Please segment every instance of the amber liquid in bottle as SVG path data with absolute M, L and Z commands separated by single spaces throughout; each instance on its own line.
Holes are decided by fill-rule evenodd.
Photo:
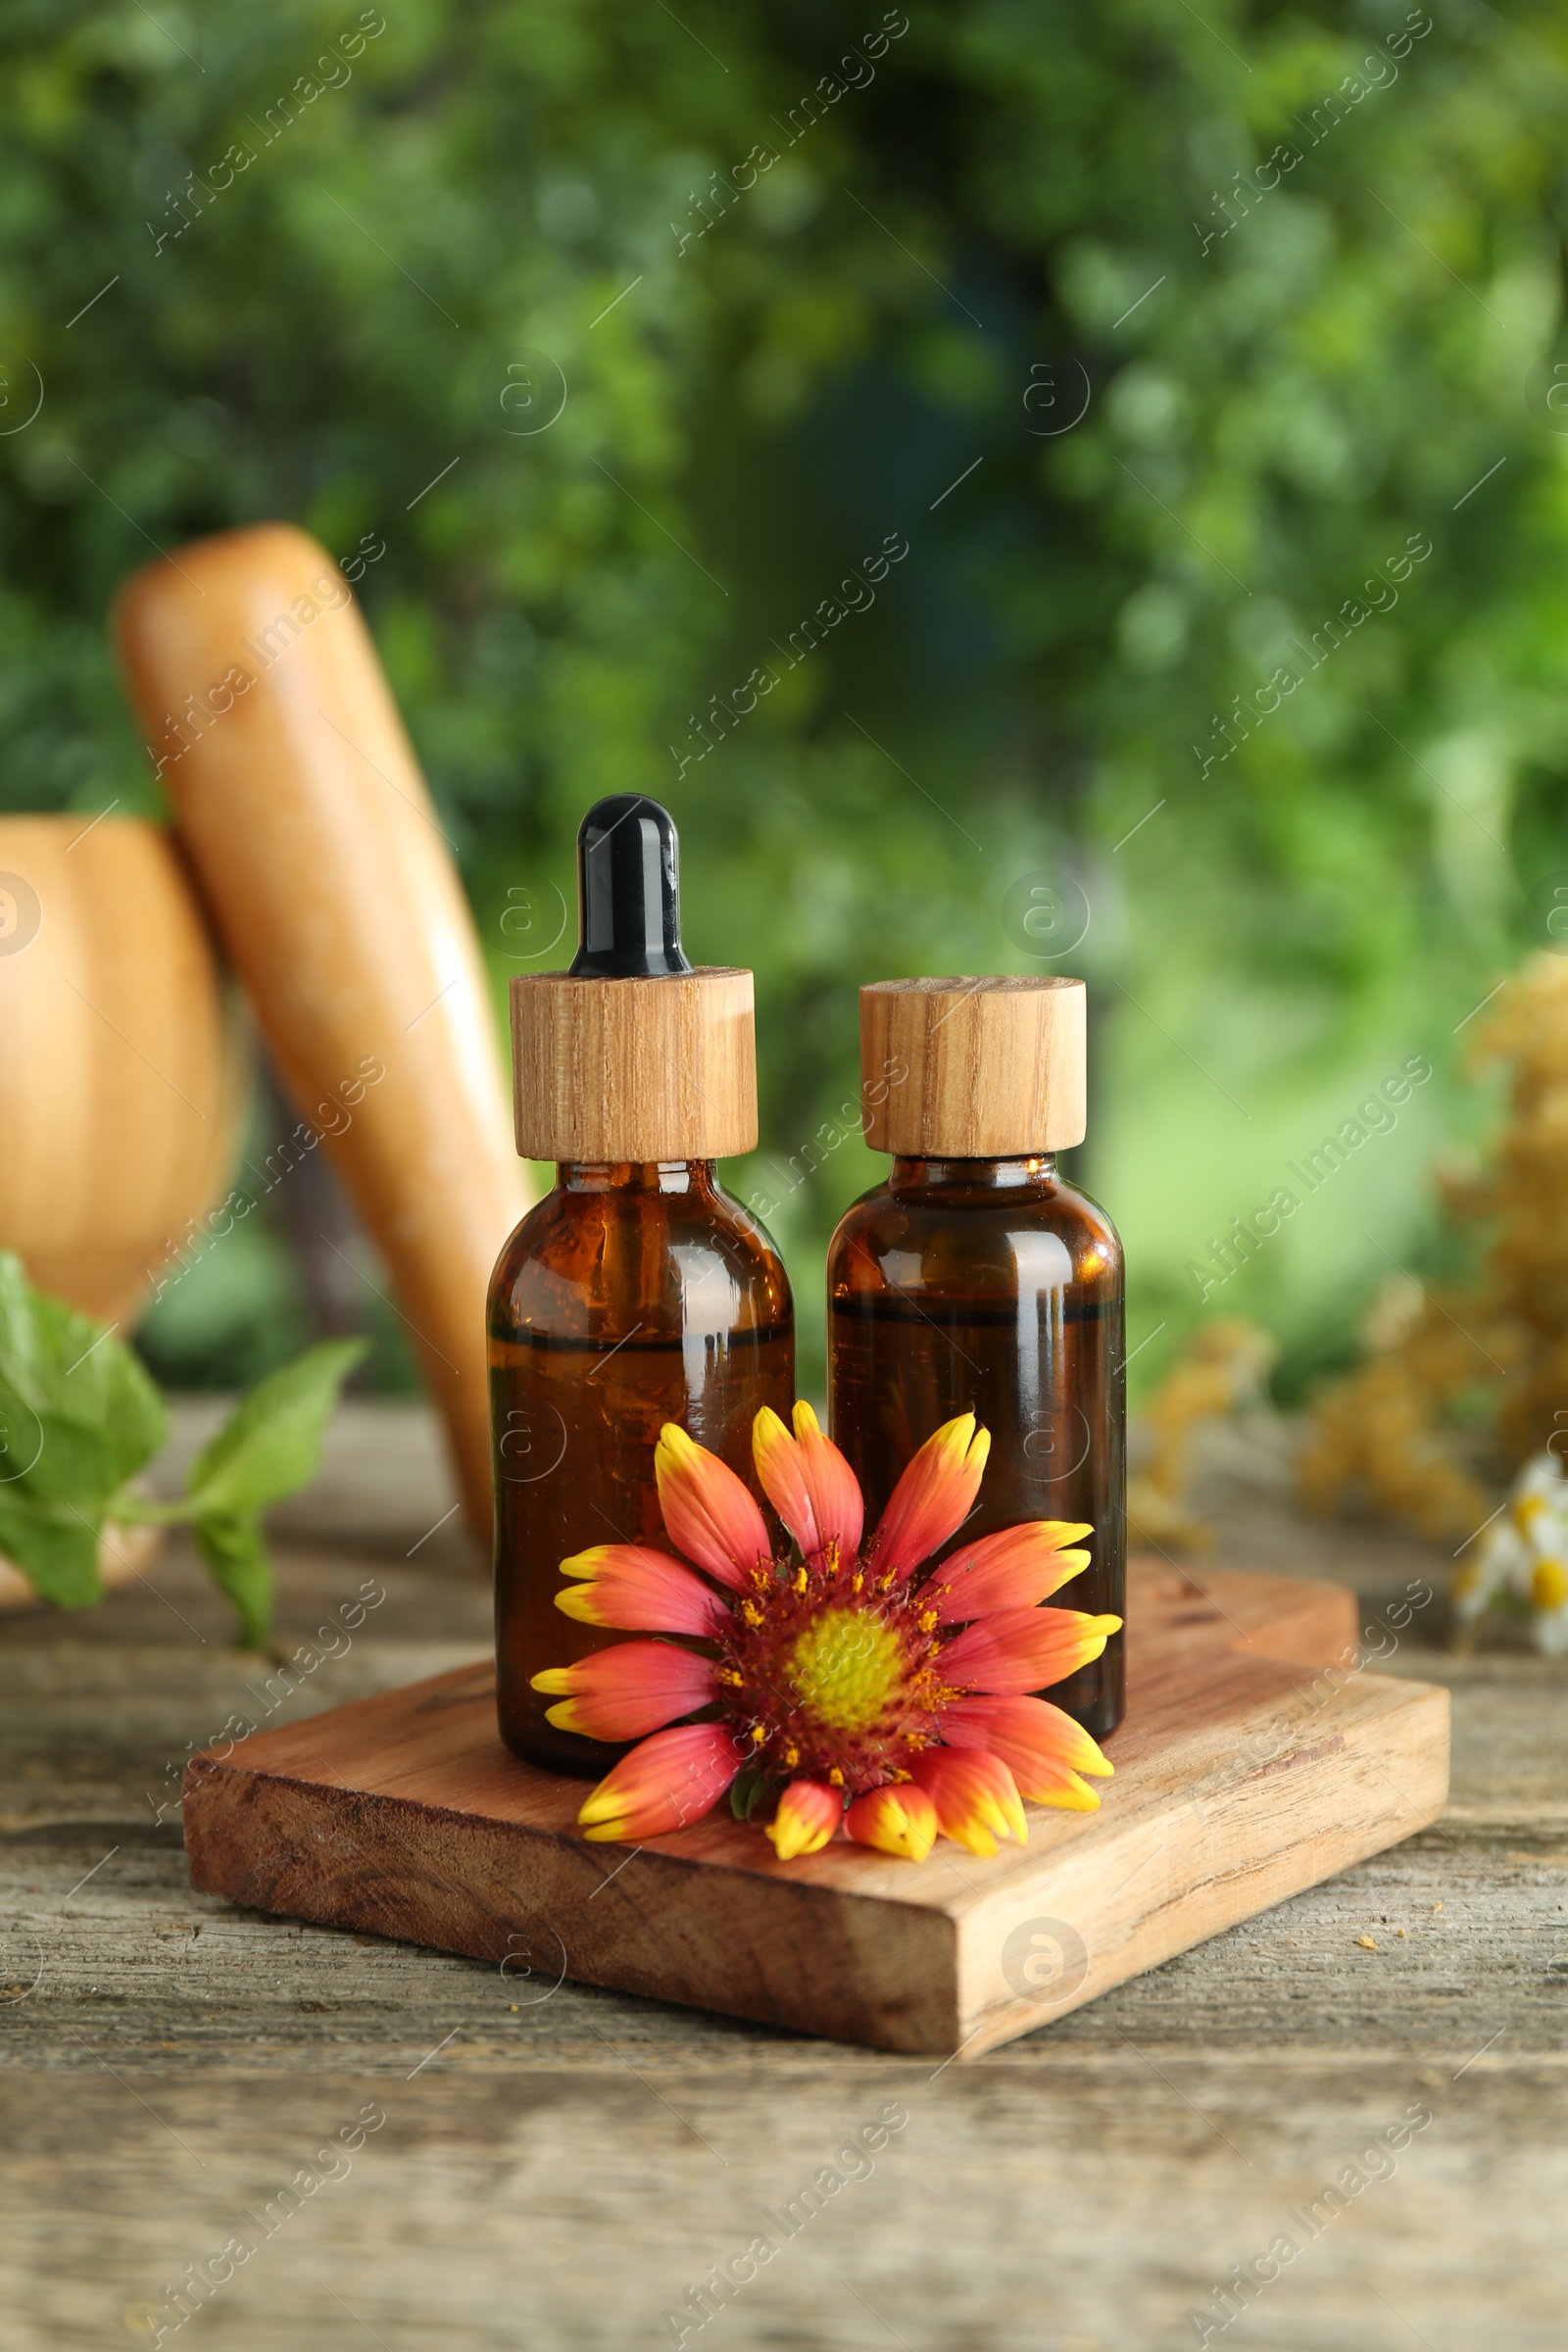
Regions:
M 1058 1606 L 1123 1614 L 1125 1552 L 1125 1418 L 1123 1259 L 1117 1235 L 1099 1205 L 1060 1179 L 1054 1154 L 991 1159 L 895 1157 L 889 1179 L 852 1205 L 831 1241 L 828 1263 L 831 1433 L 860 1479 L 871 1526 L 915 1448 L 942 1423 L 971 1408 L 993 1438 L 979 1503 L 955 1544 L 1030 1518 L 1088 1522 L 1091 1565 L 1057 1594 Z M 1045 1693 L 1099 1739 L 1115 1729 L 1124 1712 L 1124 1636 L 1117 1634 L 1099 1659 Z
M 513 1750 L 540 1766 L 600 1776 L 626 1750 L 552 1727 L 544 1711 L 554 1701 L 530 1688 L 531 1677 L 628 1637 L 576 1622 L 555 1607 L 562 1559 L 603 1543 L 641 1543 L 668 1551 L 652 1472 L 660 1427 L 671 1420 L 730 1465 L 759 1494 L 752 1457 L 752 1420 L 764 1403 L 788 1419 L 794 1392 L 793 1305 L 783 1263 L 763 1230 L 717 1183 L 710 1160 L 684 1163 L 562 1164 L 554 1191 L 519 1223 L 492 1275 L 488 1318 L 495 1513 L 498 1696 L 501 1733 Z

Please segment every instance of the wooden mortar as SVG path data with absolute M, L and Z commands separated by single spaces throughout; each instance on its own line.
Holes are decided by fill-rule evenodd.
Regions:
M 248 1075 L 237 1006 L 225 1005 L 218 956 L 177 850 L 165 831 L 142 820 L 78 813 L 0 817 L 0 1247 L 19 1253 L 34 1286 L 103 1322 L 130 1326 L 209 1243 L 202 1221 L 228 1182 Z

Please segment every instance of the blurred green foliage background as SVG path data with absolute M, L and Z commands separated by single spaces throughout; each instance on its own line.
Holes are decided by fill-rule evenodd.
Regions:
M 1568 201 L 1568 20 L 1551 4 L 1243 5 L 1243 0 L 908 0 L 907 11 L 706 0 L 276 2 L 9 0 L 0 17 L 0 806 L 152 807 L 149 766 L 122 709 L 103 634 L 112 591 L 157 546 L 269 515 L 299 519 L 350 567 L 470 887 L 501 1007 L 507 972 L 552 965 L 581 809 L 615 789 L 662 796 L 681 825 L 689 947 L 757 968 L 765 1151 L 729 1179 L 768 1210 L 795 1272 L 812 1385 L 824 1238 L 879 1165 L 844 1128 L 857 1086 L 857 984 L 898 972 L 1076 969 L 1092 984 L 1094 1120 L 1079 1171 L 1127 1235 L 1138 1374 L 1217 1304 L 1258 1315 L 1282 1338 L 1285 1392 L 1343 1355 L 1388 1262 L 1430 1263 L 1429 1159 L 1489 1115 L 1458 1071 L 1470 1013 L 1541 927 L 1568 849 L 1568 342 L 1559 343 Z M 250 1378 L 299 1342 L 305 1312 L 280 1234 L 248 1229 L 155 1313 L 147 1345 L 170 1378 Z M 1189 1265 L 1412 1054 L 1436 1075 L 1250 1265 L 1201 1302 Z M 909 552 L 866 591 L 840 585 L 891 536 Z M 1362 587 L 1415 536 L 1432 546 L 1395 591 Z M 733 692 L 768 663 L 779 683 L 741 713 Z M 822 641 L 787 669 L 785 647 L 814 613 Z

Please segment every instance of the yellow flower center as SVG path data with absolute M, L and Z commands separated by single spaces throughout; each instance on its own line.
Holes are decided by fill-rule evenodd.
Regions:
M 788 1677 L 803 1705 L 824 1725 L 843 1730 L 862 1730 L 878 1722 L 904 1679 L 904 1647 L 897 1633 L 879 1620 L 855 1609 L 835 1608 L 823 1611 L 800 1636 L 788 1662 Z
M 1542 1559 L 1535 1564 L 1532 1577 L 1532 1601 L 1539 1610 L 1557 1609 L 1568 1599 L 1568 1572 L 1560 1562 L 1554 1559 Z

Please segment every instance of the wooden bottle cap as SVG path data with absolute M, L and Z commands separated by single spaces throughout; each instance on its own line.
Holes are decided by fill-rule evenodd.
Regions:
M 1034 977 L 953 977 L 894 980 L 870 984 L 859 991 L 865 1139 L 873 1149 L 902 1155 L 948 1158 L 1016 1156 L 1067 1149 L 1083 1141 L 1086 1130 L 1086 990 L 1081 980 L 1053 975 Z
M 523 1157 L 556 1161 L 645 1162 L 719 1158 L 751 1152 L 758 1142 L 753 973 L 736 967 L 698 967 L 687 974 L 625 978 L 573 978 L 561 972 L 514 977 L 511 984 L 516 1149 Z

